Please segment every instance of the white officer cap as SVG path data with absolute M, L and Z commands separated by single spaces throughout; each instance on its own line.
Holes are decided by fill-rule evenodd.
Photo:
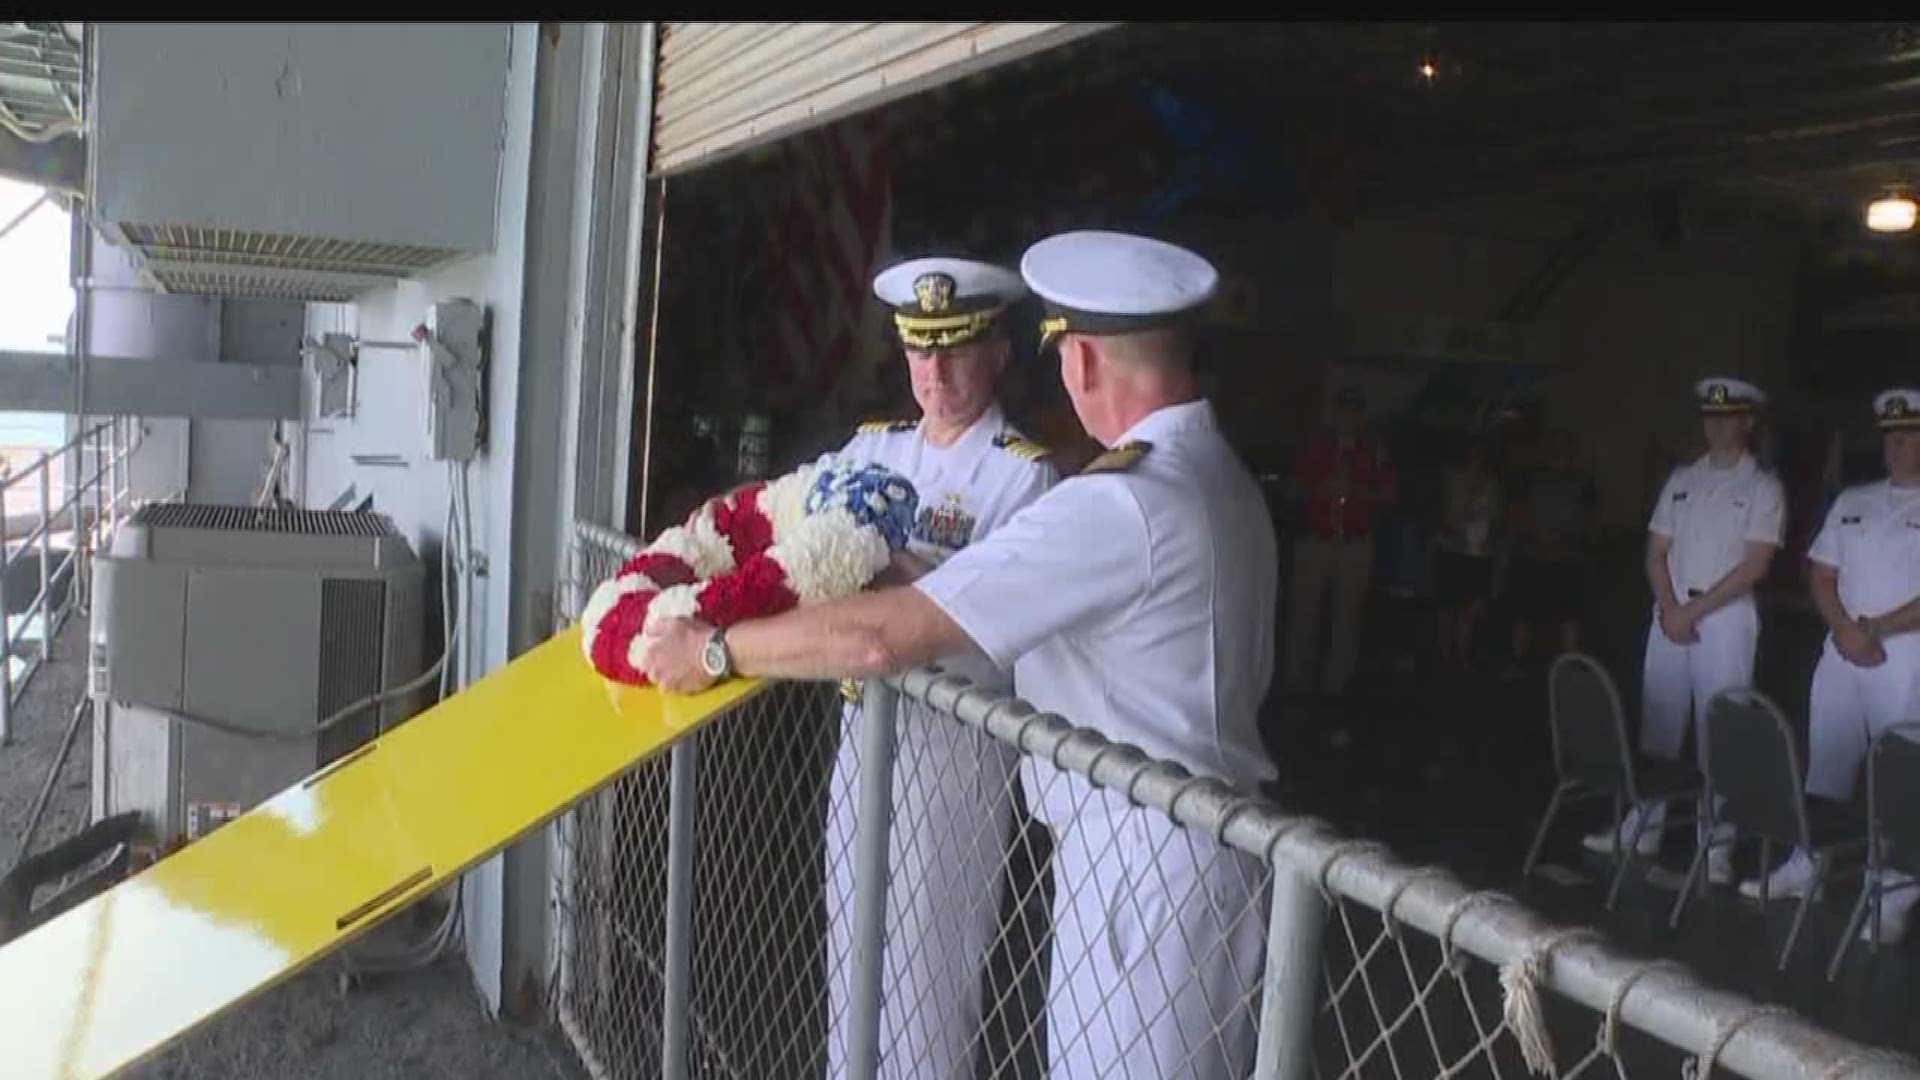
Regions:
M 1920 428 L 1920 389 L 1889 389 L 1878 394 L 1874 400 L 1874 411 L 1876 426 L 1884 430 L 1899 430 Z
M 1101 231 L 1077 231 L 1051 236 L 1031 246 L 1022 258 L 1021 274 L 1048 309 L 1041 327 L 1043 348 L 1063 333 L 1124 334 L 1177 324 L 1214 295 L 1219 283 L 1218 271 L 1204 258 L 1176 245 L 1143 236 Z
M 1713 376 L 1699 381 L 1695 386 L 1694 392 L 1699 411 L 1705 415 L 1748 415 L 1766 402 L 1767 397 L 1759 388 L 1748 382 L 1736 378 Z
M 910 260 L 885 269 L 873 279 L 874 294 L 894 308 L 894 321 L 903 345 L 915 348 L 943 348 L 962 345 L 988 334 L 1007 307 L 1024 297 L 1028 291 L 1020 276 L 1007 268 L 964 258 L 930 257 Z

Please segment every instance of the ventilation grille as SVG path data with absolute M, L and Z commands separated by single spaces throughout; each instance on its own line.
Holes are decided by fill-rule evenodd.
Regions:
M 462 253 L 437 247 L 297 236 L 199 225 L 117 222 L 112 224 L 119 240 L 137 255 L 151 281 L 166 292 L 232 298 L 287 299 L 315 302 L 348 302 L 375 289 L 444 264 Z
M 391 521 L 382 514 L 174 503 L 155 503 L 142 508 L 134 517 L 134 524 L 157 529 L 196 529 L 237 532 L 262 532 L 327 536 L 385 537 L 396 535 Z
M 378 580 L 330 579 L 322 581 L 321 608 L 321 647 L 317 714 L 323 720 L 344 707 L 379 692 L 382 685 L 385 603 L 385 586 Z M 322 765 L 367 742 L 377 731 L 383 708 L 372 707 L 322 733 L 319 750 Z
M 298 269 L 349 272 L 382 276 L 405 276 L 429 269 L 456 256 L 457 252 L 432 247 L 297 236 L 236 230 L 216 226 L 122 223 L 118 226 L 123 237 L 151 260 L 186 261 L 281 270 Z

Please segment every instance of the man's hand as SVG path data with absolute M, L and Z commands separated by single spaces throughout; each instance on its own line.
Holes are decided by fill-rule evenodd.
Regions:
M 906 551 L 898 551 L 891 554 L 889 565 L 875 578 L 874 587 L 878 588 L 909 585 L 931 571 L 935 564 L 928 560 Z
M 655 631 L 643 635 L 640 667 L 654 684 L 672 692 L 686 694 L 697 693 L 712 687 L 716 681 L 704 670 L 703 655 L 712 627 L 696 619 L 679 618 L 664 621 Z
M 1834 639 L 1836 648 L 1846 660 L 1858 667 L 1869 668 L 1877 667 L 1886 661 L 1886 654 L 1882 645 L 1871 632 L 1869 620 L 1848 620 L 1837 625 L 1834 630 Z
M 1687 605 L 1664 606 L 1660 607 L 1659 618 L 1661 632 L 1674 644 L 1689 645 L 1698 643 L 1699 639 L 1696 626 L 1697 616 L 1690 613 Z

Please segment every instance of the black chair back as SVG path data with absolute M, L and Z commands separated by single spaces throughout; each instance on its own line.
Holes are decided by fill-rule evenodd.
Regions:
M 1887 728 L 1875 741 L 1869 768 L 1869 806 L 1880 841 L 1883 865 L 1895 870 L 1920 876 L 1920 721 L 1910 721 Z
M 1549 674 L 1549 708 L 1556 770 L 1562 780 L 1575 780 L 1618 795 L 1630 802 L 1638 802 L 1621 704 L 1615 684 L 1603 666 L 1594 657 L 1581 653 L 1567 653 L 1555 660 Z
M 1811 846 L 1802 791 L 1804 779 L 1794 737 L 1783 714 L 1765 694 L 1746 689 L 1723 691 L 1707 704 L 1703 752 L 1705 773 L 1713 793 L 1726 799 L 1718 815 L 1744 832 L 1786 845 Z

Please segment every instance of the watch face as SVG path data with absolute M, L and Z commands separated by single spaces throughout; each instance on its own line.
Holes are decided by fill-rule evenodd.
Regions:
M 716 633 L 709 638 L 704 651 L 703 663 L 707 673 L 716 678 L 725 674 L 727 669 L 727 656 L 724 642 L 720 634 Z

